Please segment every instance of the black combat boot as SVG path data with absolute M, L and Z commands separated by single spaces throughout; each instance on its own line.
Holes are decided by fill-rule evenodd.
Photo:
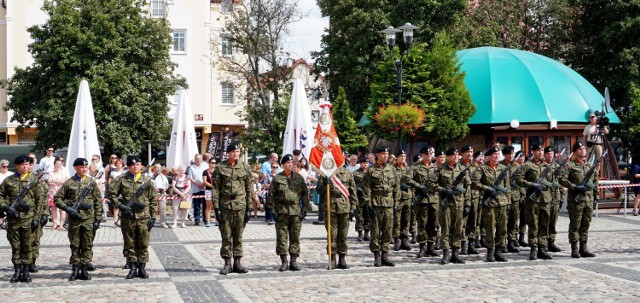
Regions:
M 425 243 L 420 243 L 419 246 L 419 251 L 416 256 L 416 258 L 420 258 L 424 257 L 426 252 L 425 247 Z
M 516 247 L 517 241 L 513 240 L 509 240 L 508 243 L 507 248 L 508 252 L 513 253 L 519 253 L 519 249 Z
M 14 263 L 14 274 L 10 280 L 11 283 L 15 283 L 20 281 L 21 277 L 21 273 L 22 269 L 21 264 L 18 264 Z
M 232 271 L 232 267 L 231 258 L 229 257 L 223 257 L 225 263 L 223 267 L 224 268 L 220 270 L 219 274 L 224 275 L 226 275 Z
M 476 249 L 482 248 L 481 241 L 479 240 L 475 240 L 475 244 L 474 244 Z
M 519 240 L 513 240 L 514 244 L 512 244 L 516 247 L 520 247 L 520 245 L 518 241 Z
M 434 244 L 434 249 L 436 250 L 440 250 L 441 248 L 441 237 L 437 237 L 436 240 L 436 242 Z
M 281 265 L 279 269 L 277 269 L 281 272 L 289 270 L 288 269 L 288 259 L 286 254 L 282 254 L 284 255 L 280 255 L 281 261 Z
M 358 242 L 362 242 L 363 240 L 363 232 L 361 229 L 359 232 L 358 230 L 358 235 L 357 240 Z
M 596 257 L 596 255 L 588 250 L 587 245 L 587 241 L 580 241 L 580 246 L 579 251 L 580 257 Z
M 451 263 L 460 264 L 465 264 L 465 261 L 460 257 L 458 248 L 454 248 L 452 252 L 451 259 L 450 258 Z
M 349 267 L 346 262 L 346 254 L 339 254 L 339 259 L 338 263 L 337 268 L 342 269 L 348 269 Z
M 451 260 L 451 254 L 449 249 L 443 249 L 443 254 L 442 258 L 440 262 L 441 265 L 445 265 L 449 263 Z
M 292 271 L 300 271 L 300 267 L 298 266 L 297 261 L 298 255 L 296 254 L 291 254 L 290 257 L 291 261 L 290 259 L 289 269 Z
M 138 262 L 138 277 L 145 279 L 149 278 L 149 276 L 147 272 L 146 271 L 146 263 L 142 262 Z
M 468 254 L 467 245 L 467 241 L 462 241 L 461 244 L 461 249 L 460 254 L 466 255 Z M 454 263 L 452 259 L 453 264 Z
M 519 237 L 518 242 L 520 246 L 525 247 L 529 246 L 528 242 L 525 241 L 525 234 L 523 233 L 519 233 Z
M 379 251 L 375 251 L 377 252 L 374 252 L 374 267 L 381 267 L 382 265 L 381 260 L 381 256 Z
M 573 241 L 572 243 L 571 241 L 571 257 L 574 258 L 580 258 L 581 256 L 578 247 L 578 243 L 577 241 Z
M 336 258 L 337 260 L 336 254 L 332 254 L 331 256 L 330 263 L 330 268 L 326 268 L 330 270 L 331 269 L 335 269 L 336 267 Z
M 500 262 L 507 262 L 507 261 L 506 257 L 502 254 L 504 250 L 505 247 L 500 246 L 496 246 L 494 255 L 495 259 L 495 261 Z
M 533 246 L 531 246 L 530 254 L 529 256 L 529 260 L 537 260 L 537 255 L 538 257 L 537 251 L 537 247 Z
M 550 239 L 548 241 L 548 251 L 551 252 L 562 252 L 562 249 L 558 246 L 556 245 L 554 240 Z
M 491 248 L 487 248 L 486 262 L 495 262 L 494 249 L 492 246 Z
M 428 256 L 439 257 L 439 255 L 436 250 L 435 248 L 435 244 L 432 242 L 428 242 L 427 245 L 426 255 Z
M 411 251 L 411 245 L 410 247 L 409 240 L 406 238 L 405 238 L 401 240 L 400 249 L 409 251 L 410 249 Z
M 393 240 L 393 250 L 395 251 L 399 251 L 400 249 L 400 239 L 396 237 L 394 237 Z
M 130 268 L 129 272 L 126 277 L 126 279 L 132 279 L 137 276 L 137 262 L 129 262 L 130 266 Z
M 500 252 L 503 253 L 508 253 L 508 251 L 506 246 L 501 246 L 500 248 Z M 498 248 L 499 247 L 496 247 L 496 251 Z
M 122 268 L 123 269 L 131 269 L 131 262 L 128 262 L 128 260 Z
M 537 256 L 539 259 L 548 260 L 552 259 L 552 256 L 548 254 L 548 253 L 546 249 L 546 245 L 539 245 L 538 249 Z
M 27 264 L 22 264 L 21 275 L 20 281 L 23 282 L 29 283 L 32 282 L 32 277 L 31 279 Z
M 29 272 L 32 273 L 37 273 L 38 271 L 38 270 L 35 263 L 36 261 L 35 257 L 34 259 L 33 259 L 31 264 L 29 264 L 28 269 Z
M 91 280 L 91 278 L 88 272 L 87 268 L 85 264 L 81 264 L 80 267 L 80 274 L 79 276 L 80 280 Z
M 248 273 L 248 269 L 242 266 L 241 261 L 242 257 L 240 256 L 234 257 L 233 272 L 241 274 Z
M 78 279 L 79 275 L 78 269 L 79 265 L 73 264 L 72 267 L 72 273 L 70 277 L 69 276 L 69 281 L 74 281 Z
M 364 232 L 363 240 L 365 241 L 369 241 L 370 239 L 370 231 L 369 229 L 365 229 Z
M 85 265 L 87 269 L 87 270 L 91 272 L 96 270 L 95 266 L 91 263 L 89 263 Z
M 410 243 L 412 244 L 416 244 L 417 242 L 416 238 L 416 234 L 417 233 L 414 232 L 410 233 L 411 235 Z
M 395 267 L 395 263 L 390 260 L 389 260 L 388 256 L 388 252 L 382 252 L 381 262 L 383 266 Z
M 475 254 L 479 254 L 479 252 L 476 248 L 475 242 L 476 243 L 477 241 L 475 240 L 469 240 L 468 245 L 468 247 L 467 251 L 469 255 Z

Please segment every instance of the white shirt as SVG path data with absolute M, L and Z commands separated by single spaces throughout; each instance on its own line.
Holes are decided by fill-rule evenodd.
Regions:
M 189 178 L 192 178 L 198 182 L 203 182 L 203 173 L 208 167 L 207 163 L 201 162 L 200 166 L 192 165 L 190 167 L 188 175 Z M 192 193 L 196 193 L 199 192 L 204 191 L 204 187 L 200 187 L 196 186 L 192 181 Z
M 53 171 L 54 164 L 55 160 L 55 157 L 51 156 L 51 157 L 44 156 L 46 157 L 41 158 L 39 164 L 42 170 L 46 172 L 50 172 Z
M 7 171 L 7 172 L 3 174 L 1 172 L 0 175 L 0 185 L 4 180 L 4 179 L 13 174 L 14 174 L 14 173 L 8 170 Z
M 356 163 L 356 165 L 352 166 L 351 165 L 347 165 L 347 169 L 352 173 L 357 170 L 359 169 L 360 165 Z
M 599 131 L 598 130 L 597 125 L 588 124 L 585 128 L 583 132 L 583 136 L 585 137 L 587 142 L 598 143 L 602 143 L 602 139 L 601 136 L 598 136 Z
M 154 184 L 156 188 L 156 189 L 160 190 L 161 189 L 165 190 L 169 187 L 169 183 L 167 178 L 166 176 L 162 174 L 158 174 L 158 175 L 154 180 Z

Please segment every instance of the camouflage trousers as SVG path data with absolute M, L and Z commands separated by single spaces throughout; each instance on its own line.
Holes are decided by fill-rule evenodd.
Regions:
M 147 228 L 148 219 L 136 219 L 125 216 L 121 216 L 121 228 L 123 236 L 125 256 L 128 262 L 140 262 L 144 263 L 148 262 L 148 249 L 150 234 Z
M 439 205 L 439 214 L 441 233 L 442 249 L 448 249 L 453 248 L 455 249 L 460 248 L 463 237 L 463 204 L 454 204 L 452 203 L 446 206 Z
M 411 216 L 411 199 L 407 199 L 403 200 L 398 201 L 394 210 L 393 231 L 392 235 L 394 238 L 398 237 L 402 239 L 407 239 L 409 236 L 409 227 Z
M 340 214 L 332 212 L 330 213 L 331 233 L 331 250 L 332 254 L 347 254 L 348 247 L 347 244 L 347 236 L 350 224 L 349 219 L 349 213 Z M 325 220 L 325 229 L 329 225 L 327 224 L 328 220 Z M 327 253 L 328 251 L 328 244 L 327 246 Z
M 526 203 L 526 207 L 528 220 L 528 242 L 531 247 L 538 246 L 546 247 L 549 231 L 548 229 L 550 216 L 550 203 L 544 203 L 532 202 L 528 200 Z
M 475 240 L 479 239 L 480 233 L 480 209 L 479 204 L 481 199 L 475 197 L 471 199 L 471 210 L 468 216 L 464 220 L 466 225 L 465 228 L 465 236 L 470 240 Z
M 32 257 L 33 259 L 37 259 L 39 256 L 40 241 L 43 235 L 43 230 L 44 226 L 40 226 L 33 232 Z
M 519 225 L 521 214 L 520 203 L 520 199 L 516 199 L 511 201 L 511 206 L 510 210 L 507 214 L 508 219 L 507 222 L 507 230 L 508 240 L 518 240 L 518 234 L 520 229 Z
M 568 234 L 570 242 L 583 241 L 588 241 L 588 231 L 590 226 L 593 209 L 592 201 L 576 203 L 572 201 L 572 202 L 567 205 L 569 216 L 569 234 Z
M 521 198 L 518 205 L 519 205 L 520 218 L 519 219 L 519 233 L 525 233 L 527 232 L 528 220 L 528 214 L 527 210 L 526 201 L 525 202 L 526 197 L 521 197 Z
M 68 236 L 70 244 L 71 254 L 69 264 L 87 264 L 92 262 L 93 250 L 92 252 L 94 235 L 93 226 L 93 219 L 83 221 L 70 218 L 68 228 Z
M 507 219 L 506 204 L 505 206 L 491 207 L 483 206 L 484 223 L 484 228 L 485 232 L 484 241 L 486 248 L 500 247 L 504 247 L 506 243 L 507 227 Z
M 423 203 L 415 204 L 415 209 L 417 225 L 417 241 L 422 244 L 423 243 L 435 243 L 437 239 L 438 215 L 438 205 L 440 204 L 435 203 L 429 204 Z
M 557 227 L 556 229 L 557 222 L 559 215 L 560 210 L 562 206 L 562 200 L 558 201 L 553 201 L 551 205 L 550 211 L 549 230 L 549 237 L 548 239 L 555 242 L 557 234 Z
M 369 230 L 370 226 L 368 214 L 368 210 L 365 203 L 361 204 L 359 203 L 356 209 L 356 222 L 355 227 L 356 231 Z
M 301 222 L 298 214 L 297 215 L 277 214 L 277 220 L 275 225 L 276 229 L 276 253 L 279 255 L 284 255 L 288 254 L 295 255 L 300 255 L 300 242 Z
M 391 238 L 393 223 L 393 207 L 388 207 L 372 206 L 374 214 L 370 221 L 371 233 L 369 249 L 373 252 L 389 252 L 389 245 Z
M 411 234 L 415 234 L 417 231 L 416 226 L 417 220 L 416 216 L 415 207 L 413 203 L 412 203 L 410 207 L 410 214 L 409 229 L 409 233 Z
M 219 228 L 222 241 L 220 251 L 220 256 L 223 258 L 242 257 L 243 253 L 242 239 L 244 228 L 244 218 L 245 210 L 235 210 L 221 209 L 222 219 L 219 224 Z
M 15 264 L 32 264 L 33 260 L 33 238 L 36 234 L 30 229 L 31 220 L 25 220 L 29 222 L 21 222 L 20 219 L 16 219 L 12 217 L 8 217 L 7 238 L 12 250 L 11 262 Z

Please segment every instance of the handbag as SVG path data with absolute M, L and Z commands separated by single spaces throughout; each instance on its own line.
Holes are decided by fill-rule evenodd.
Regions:
M 190 209 L 191 207 L 191 202 L 188 200 L 181 200 L 179 205 L 179 209 Z

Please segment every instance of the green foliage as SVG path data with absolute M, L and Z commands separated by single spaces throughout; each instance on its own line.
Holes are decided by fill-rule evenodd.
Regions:
M 333 124 L 340 139 L 341 148 L 346 151 L 355 152 L 359 146 L 367 146 L 368 144 L 367 138 L 357 126 L 354 114 L 349 105 L 350 103 L 347 98 L 347 95 L 343 87 L 339 87 L 337 98 L 332 103 Z
M 248 126 L 239 138 L 244 147 L 254 154 L 259 154 L 268 155 L 273 152 L 280 154 L 282 153 L 289 103 L 290 95 L 288 92 L 278 100 L 274 100 L 270 103 L 265 104 L 259 103 L 246 105 L 243 111 L 238 112 L 237 115 L 246 121 L 250 121 Z
M 637 122 L 640 121 L 640 99 L 640 84 L 635 84 L 630 84 L 629 100 L 631 101 L 630 104 L 634 110 L 626 113 L 627 116 L 620 117 L 623 121 L 622 128 L 624 129 L 628 129 L 629 133 L 630 141 L 631 153 L 635 159 L 640 159 L 640 143 L 638 138 L 640 138 L 640 123 Z M 623 139 L 626 140 L 626 134 L 621 134 Z
M 13 119 L 23 127 L 37 127 L 39 132 L 36 138 L 36 150 L 50 145 L 67 146 L 70 133 L 77 93 L 81 79 L 89 80 L 99 140 L 107 154 L 117 150 L 123 153 L 139 153 L 144 144 L 143 140 L 151 140 L 156 145 L 160 145 L 162 139 L 167 138 L 171 129 L 170 120 L 167 115 L 169 95 L 173 95 L 179 86 L 186 87 L 184 79 L 174 76 L 175 63 L 170 62 L 169 50 L 172 43 L 171 30 L 166 19 L 151 19 L 143 12 L 147 4 L 138 0 L 59 0 L 45 1 L 43 9 L 48 16 L 47 23 L 30 27 L 28 31 L 35 42 L 29 44 L 29 50 L 35 61 L 30 67 L 16 69 L 13 78 L 3 83 L 11 97 L 5 109 L 14 111 Z

